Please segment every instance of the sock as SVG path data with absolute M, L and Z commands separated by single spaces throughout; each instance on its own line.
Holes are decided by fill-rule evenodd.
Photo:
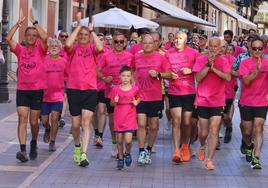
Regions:
M 147 149 L 150 153 L 152 149 L 152 146 L 151 148 L 148 144 Z
M 94 129 L 95 133 L 95 136 L 99 136 L 99 132 L 98 129 Z
M 79 142 L 78 146 L 76 143 L 75 146 L 76 147 L 80 147 L 81 146 Z
M 25 144 L 21 144 L 20 147 L 21 152 L 26 152 L 26 145 Z
M 30 144 L 32 145 L 30 146 L 36 146 L 37 145 L 37 141 L 32 139 Z
M 56 142 L 51 140 L 50 143 L 55 144 L 55 143 Z
M 139 148 L 139 152 L 141 152 L 145 151 L 144 148 Z
M 100 139 L 101 138 L 103 138 L 103 133 L 99 132 Z

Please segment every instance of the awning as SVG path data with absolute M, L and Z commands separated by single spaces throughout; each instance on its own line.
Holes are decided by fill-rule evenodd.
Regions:
M 238 25 L 240 28 L 247 29 L 247 30 L 251 28 L 256 29 L 257 29 L 257 25 L 253 23 L 247 19 L 246 19 L 231 9 L 227 7 L 221 3 L 215 0 L 208 0 L 208 2 L 212 4 L 214 6 L 221 11 L 238 20 Z
M 182 27 L 187 28 L 192 28 L 196 26 L 201 25 L 213 27 L 217 27 L 215 25 L 208 22 L 183 10 L 163 0 L 140 0 L 144 3 L 145 7 L 151 8 L 156 10 L 165 14 L 166 15 L 162 15 L 158 18 L 154 19 L 153 20 L 164 26 Z

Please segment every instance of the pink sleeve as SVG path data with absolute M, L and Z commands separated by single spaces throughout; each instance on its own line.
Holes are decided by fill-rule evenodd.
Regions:
M 38 44 L 37 42 L 37 47 L 40 52 L 43 56 L 46 56 L 47 54 L 47 49 L 43 49 L 43 48 L 40 41 Z
M 96 43 L 92 43 L 91 42 L 90 47 L 95 58 L 97 57 L 98 53 L 99 53 L 95 44 Z
M 140 98 L 140 95 L 138 87 L 135 86 L 136 91 L 135 92 L 135 98 L 136 100 Z
M 115 96 L 118 94 L 117 90 L 117 86 L 113 87 L 111 91 L 111 95 L 109 96 L 111 96 L 111 100 L 114 100 Z
M 103 54 L 103 55 L 99 60 L 97 63 L 97 67 L 102 70 L 105 69 L 106 65 L 106 54 Z
M 11 52 L 13 52 L 18 58 L 20 55 L 22 50 L 22 46 L 21 45 L 17 43 L 17 44 L 14 50 L 11 50 Z
M 200 72 L 204 67 L 204 65 L 205 57 L 201 57 L 201 56 L 197 58 L 192 70 L 194 72 Z

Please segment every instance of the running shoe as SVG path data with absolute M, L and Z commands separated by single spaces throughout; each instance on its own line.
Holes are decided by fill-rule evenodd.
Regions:
M 56 151 L 55 142 L 50 142 L 49 145 L 49 151 L 52 152 Z
M 49 128 L 45 128 L 45 133 L 44 131 L 43 139 L 44 143 L 49 143 L 50 139 L 50 126 Z
M 103 148 L 103 139 L 102 138 L 98 136 L 96 140 L 96 146 L 99 148 Z
M 186 162 L 190 160 L 190 153 L 188 144 L 182 144 L 182 161 L 185 161 Z
M 214 170 L 215 168 L 213 161 L 209 160 L 206 160 L 205 163 L 205 168 L 208 170 Z
M 124 160 L 121 159 L 117 161 L 117 168 L 118 170 L 122 170 L 124 167 Z
M 152 155 L 151 151 L 146 151 L 145 165 L 146 164 L 151 164 L 152 162 L 151 157 L 151 153 Z
M 205 159 L 205 147 L 200 147 L 200 148 L 198 152 L 198 159 L 202 161 L 206 160 Z
M 197 153 L 196 155 L 196 150 L 193 144 L 190 144 L 189 148 L 190 152 L 190 156 L 193 158 L 194 157 L 196 157 Z
M 224 139 L 224 143 L 230 143 L 232 136 L 232 127 L 228 127 L 227 129 L 226 127 Z
M 252 161 L 253 155 L 253 145 L 252 144 L 247 148 L 246 149 L 246 161 L 250 163 Z
M 172 161 L 176 163 L 180 163 L 182 161 L 181 158 L 180 150 L 178 148 L 176 149 L 175 150 L 173 154 Z
M 146 152 L 145 151 L 141 151 L 139 154 L 138 161 L 138 165 L 142 166 L 146 164 Z
M 251 168 L 254 169 L 262 169 L 259 157 L 254 156 L 251 162 Z
M 125 162 L 126 166 L 131 166 L 132 160 L 131 154 L 125 154 Z
M 16 159 L 17 159 L 22 162 L 27 162 L 28 160 L 27 154 L 24 150 L 23 152 L 21 151 L 20 151 L 16 153 Z
M 88 161 L 86 153 L 83 152 L 80 157 L 80 159 L 79 166 L 84 167 L 88 166 L 89 165 L 89 161 Z
M 31 141 L 30 148 L 30 153 L 29 154 L 30 160 L 35 160 L 36 159 L 38 154 L 37 151 L 37 144 L 32 142 Z
M 64 118 L 61 118 L 58 123 L 60 128 L 63 128 L 66 124 Z
M 80 163 L 81 148 L 81 146 L 79 147 L 74 146 L 76 147 L 74 147 L 73 158 L 74 162 L 78 164 Z
M 243 155 L 246 155 L 246 145 L 244 141 L 243 140 L 242 138 L 241 141 L 240 150 Z
M 216 150 L 220 150 L 221 144 L 219 139 L 216 147 Z

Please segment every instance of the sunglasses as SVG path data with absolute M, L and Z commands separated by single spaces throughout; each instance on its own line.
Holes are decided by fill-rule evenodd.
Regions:
M 113 42 L 116 44 L 124 44 L 125 41 L 123 40 L 114 40 Z
M 252 47 L 252 50 L 255 51 L 262 51 L 263 49 L 263 47 Z
M 61 38 L 68 38 L 68 35 L 60 35 Z

